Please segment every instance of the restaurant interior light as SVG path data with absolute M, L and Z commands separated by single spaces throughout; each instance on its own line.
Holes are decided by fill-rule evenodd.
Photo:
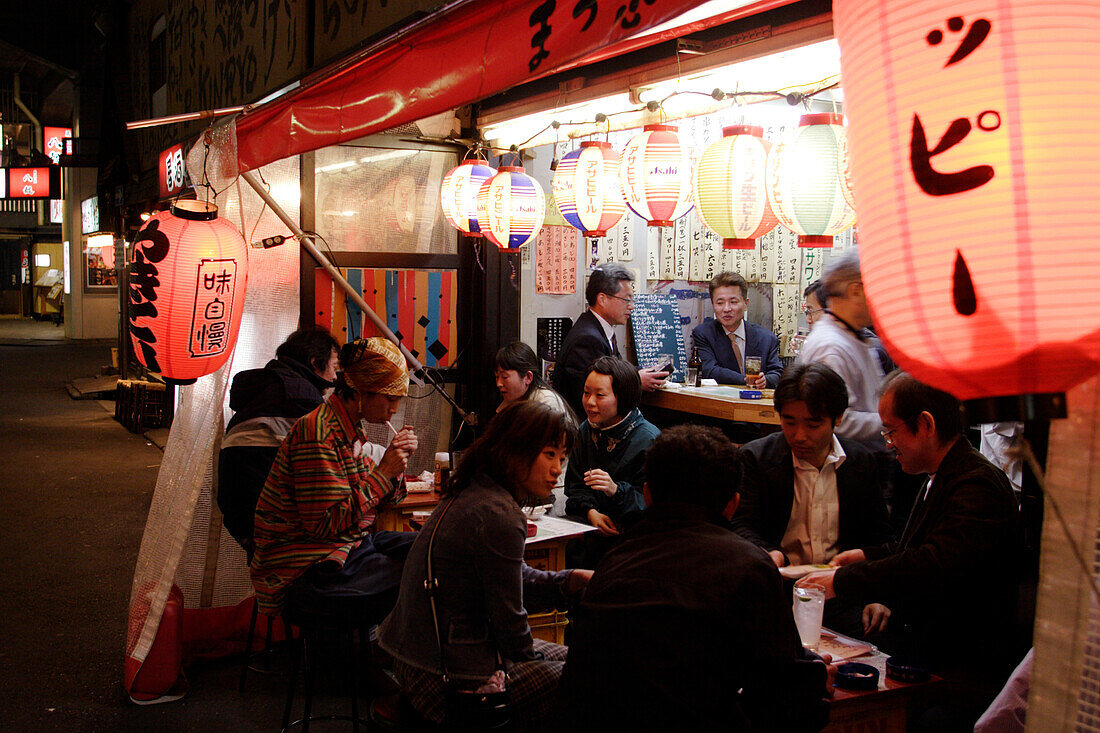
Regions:
M 545 216 L 545 196 L 539 182 L 524 173 L 521 166 L 501 166 L 496 174 L 483 183 L 477 196 L 478 206 L 477 219 L 483 236 L 502 250 L 516 250 L 534 240 L 542 226 Z
M 723 238 L 723 248 L 728 249 L 754 249 L 757 239 L 774 229 L 778 221 L 769 203 L 765 183 L 765 170 L 770 144 L 763 139 L 763 128 L 747 126 L 731 126 L 723 129 L 723 137 L 707 147 L 700 158 L 695 175 L 694 188 L 695 201 L 700 218 L 706 227 Z
M 585 141 L 576 149 L 562 157 L 552 178 L 553 197 L 559 211 L 568 223 L 588 237 L 604 237 L 609 229 L 617 225 L 625 214 L 626 206 L 620 180 L 620 155 L 612 149 L 611 144 L 603 141 Z
M 480 159 L 470 159 L 453 168 L 444 176 L 441 187 L 441 204 L 444 215 L 449 224 L 467 236 L 478 238 L 482 236 L 478 216 L 478 194 L 483 183 L 496 174 L 496 170 Z
M 694 163 L 691 148 L 681 141 L 676 127 L 671 125 L 647 125 L 642 132 L 628 142 L 621 157 L 620 178 L 626 203 L 634 213 L 646 220 L 649 226 L 671 226 L 673 222 L 688 213 L 693 208 L 692 183 Z

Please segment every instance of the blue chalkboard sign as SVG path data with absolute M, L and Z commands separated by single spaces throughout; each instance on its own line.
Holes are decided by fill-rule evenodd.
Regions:
M 673 365 L 672 381 L 684 382 L 687 361 L 677 297 L 670 293 L 636 293 L 634 297 L 634 308 L 630 315 L 630 328 L 637 364 L 641 368 L 660 366 L 659 362 L 667 361 L 667 357 L 671 357 Z

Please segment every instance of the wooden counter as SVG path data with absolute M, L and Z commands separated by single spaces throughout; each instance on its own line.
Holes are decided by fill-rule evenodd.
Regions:
M 743 399 L 738 396 L 741 387 L 725 386 L 713 387 L 660 389 L 650 392 L 644 392 L 641 401 L 643 405 L 680 412 L 742 422 L 775 425 L 780 423 L 779 416 L 775 409 L 773 400 L 769 397 L 757 400 Z

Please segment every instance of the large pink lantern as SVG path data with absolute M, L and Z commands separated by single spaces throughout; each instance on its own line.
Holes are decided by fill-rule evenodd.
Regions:
M 240 232 L 225 219 L 219 218 L 215 204 L 194 200 L 180 200 L 168 211 L 155 214 L 141 228 L 134 243 L 129 280 L 129 330 L 135 355 L 145 367 L 171 381 L 186 384 L 215 371 L 223 365 L 232 352 L 237 336 L 244 304 L 247 273 L 247 246 Z
M 482 236 L 477 218 L 477 197 L 483 183 L 498 172 L 481 160 L 467 160 L 451 170 L 444 177 L 441 188 L 441 204 L 445 217 L 450 224 L 467 236 L 476 237 Z
M 668 226 L 691 210 L 694 204 L 691 190 L 693 162 L 691 148 L 681 143 L 676 126 L 666 125 L 646 125 L 640 134 L 631 139 L 624 149 L 620 169 L 620 178 L 627 205 L 639 216 L 647 220 L 649 226 Z
M 1100 205 L 1100 148 L 1096 145 L 1100 98 L 1081 89 L 1088 70 L 1100 66 L 1100 16 L 1094 3 L 961 0 L 948 6 L 927 0 L 881 0 L 870 13 L 864 2 L 837 0 L 833 5 L 849 116 L 852 178 L 860 216 L 860 245 L 863 279 L 877 326 L 896 361 L 915 376 L 962 399 L 1063 392 L 1100 371 L 1100 259 L 1096 255 L 1095 213 Z
M 586 141 L 581 143 L 580 148 L 570 152 L 561 158 L 552 179 L 552 188 L 555 202 L 564 219 L 572 226 L 582 231 L 585 237 L 602 237 L 623 218 L 626 208 L 619 177 L 620 159 L 610 143 L 601 141 Z
M 842 153 L 845 130 L 840 116 L 829 114 L 808 114 L 801 117 L 799 127 L 792 136 L 776 144 L 769 153 L 767 168 L 767 184 L 770 203 L 780 223 L 800 236 L 798 242 L 801 247 L 832 247 L 832 237 L 855 224 L 855 212 L 845 198 L 841 182 L 843 167 Z
M 502 250 L 515 250 L 534 240 L 542 226 L 545 215 L 545 196 L 539 183 L 523 172 L 523 168 L 518 166 L 501 166 L 497 174 L 483 184 L 478 195 L 478 220 L 482 235 Z
M 754 249 L 757 239 L 774 229 L 778 221 L 769 204 L 765 182 L 765 168 L 770 145 L 763 138 L 763 128 L 754 126 L 731 126 L 723 129 L 723 137 L 710 145 L 701 156 L 695 172 L 694 193 L 697 212 L 706 227 L 723 238 L 723 247 L 727 249 Z

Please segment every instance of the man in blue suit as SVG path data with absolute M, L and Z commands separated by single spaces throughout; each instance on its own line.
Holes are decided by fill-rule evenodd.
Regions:
M 779 355 L 779 341 L 772 331 L 748 322 L 744 318 L 748 287 L 747 283 L 738 273 L 720 272 L 711 282 L 709 287 L 715 318 L 707 320 L 692 330 L 692 345 L 697 351 L 702 363 L 702 377 L 715 379 L 718 383 L 740 385 L 758 389 L 775 387 L 783 370 Z M 746 379 L 743 359 L 749 356 L 761 357 L 762 372 L 759 376 Z

